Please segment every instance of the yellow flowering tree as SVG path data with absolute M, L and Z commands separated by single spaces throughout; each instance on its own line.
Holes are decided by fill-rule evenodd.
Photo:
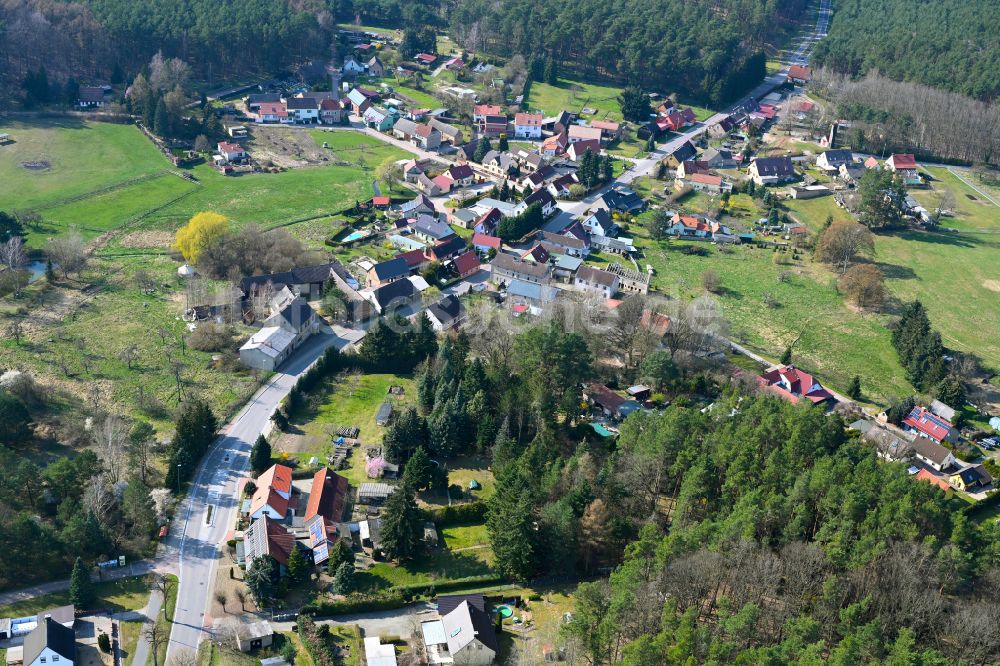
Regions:
M 221 214 L 210 212 L 198 212 L 189 221 L 176 232 L 175 241 L 175 248 L 181 253 L 188 264 L 195 265 L 204 250 L 229 231 L 229 219 Z

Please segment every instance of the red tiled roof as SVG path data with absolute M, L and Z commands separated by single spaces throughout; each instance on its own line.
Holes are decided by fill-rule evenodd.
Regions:
M 808 81 L 811 79 L 811 70 L 809 67 L 801 65 L 792 65 L 789 69 L 787 78 Z
M 396 258 L 403 258 L 409 268 L 411 269 L 424 263 L 427 260 L 422 249 L 417 249 L 399 254 Z
M 257 487 L 267 486 L 281 493 L 288 494 L 291 492 L 292 473 L 292 468 L 279 464 L 275 464 L 259 476 L 256 481 Z
M 392 202 L 389 196 L 373 196 L 372 201 L 373 205 L 388 205 Z
M 613 132 L 617 132 L 620 127 L 620 124 L 616 122 L 603 120 L 595 120 L 591 122 L 591 127 Z
M 517 126 L 522 126 L 541 127 L 543 120 L 543 116 L 540 114 L 526 113 L 522 112 L 515 115 L 514 124 Z
M 328 99 L 323 99 L 320 104 L 320 109 L 324 111 L 329 111 L 342 109 L 343 107 L 342 103 L 338 100 Z
M 459 256 L 454 259 L 454 265 L 456 270 L 460 276 L 465 276 L 470 274 L 479 268 L 480 262 L 474 250 L 470 250 Z
M 287 531 L 282 525 L 267 517 L 263 517 L 264 525 L 266 532 L 267 554 L 280 564 L 286 565 L 292 549 L 296 547 L 294 535 Z
M 915 479 L 932 483 L 933 484 L 946 491 L 951 489 L 951 487 L 947 481 L 936 476 L 926 469 L 922 469 L 915 475 Z
M 451 178 L 446 172 L 432 179 L 432 182 L 443 190 L 446 191 L 450 191 L 455 182 Z
M 921 407 L 915 407 L 903 422 L 903 423 L 926 435 L 939 443 L 947 438 L 953 427 L 952 423 L 936 415 Z
M 475 233 L 472 238 L 472 244 L 475 246 L 487 247 L 499 250 L 501 246 L 501 239 L 497 237 L 484 235 L 485 234 Z
M 670 319 L 665 315 L 653 311 L 649 309 L 644 309 L 641 318 L 640 323 L 642 327 L 660 337 L 665 335 L 670 325 Z
M 917 163 L 913 154 L 893 154 L 890 158 L 893 168 L 898 169 L 917 169 Z
M 243 151 L 242 147 L 238 144 L 226 142 L 221 142 L 217 145 L 220 152 L 229 153 L 238 153 Z
M 414 59 L 422 62 L 428 64 L 433 62 L 438 59 L 436 56 L 429 54 L 421 53 L 416 55 Z
M 495 115 L 502 115 L 502 107 L 498 105 L 481 104 L 474 107 L 474 115 L 480 116 Z
M 318 514 L 329 521 L 338 522 L 342 516 L 345 497 L 349 487 L 347 479 L 324 467 L 317 471 L 314 476 L 304 518 L 307 521 Z
M 284 516 L 287 512 L 289 504 L 288 500 L 267 486 L 259 486 L 252 497 L 249 512 L 251 516 L 266 507 L 270 507 L 279 515 Z
M 800 399 L 805 398 L 815 404 L 829 400 L 834 397 L 815 380 L 813 376 L 791 365 L 786 366 L 780 366 L 763 374 L 758 378 L 758 382 L 792 403 L 797 403 Z
M 722 185 L 722 179 L 721 177 L 698 172 L 700 173 L 694 173 L 689 179 L 695 182 L 711 185 L 718 187 Z
M 261 103 L 258 110 L 258 116 L 271 115 L 275 115 L 281 117 L 287 117 L 287 108 L 284 102 L 269 102 L 265 103 Z

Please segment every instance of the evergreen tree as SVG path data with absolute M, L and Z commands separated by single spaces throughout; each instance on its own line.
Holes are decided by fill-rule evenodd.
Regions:
M 418 404 L 420 409 L 423 414 L 430 414 L 434 409 L 435 402 L 434 398 L 436 389 L 435 379 L 429 365 L 421 375 L 418 384 Z
M 605 182 L 610 182 L 614 180 L 614 158 L 610 155 L 606 155 L 603 162 L 602 179 Z
M 491 546 L 496 558 L 495 566 L 499 573 L 515 580 L 528 580 L 537 570 L 537 559 L 531 495 L 519 469 L 506 467 L 504 472 L 496 477 L 496 490 L 488 502 L 486 524 Z
M 148 537 L 152 532 L 156 522 L 156 515 L 155 506 L 151 497 L 149 488 L 137 478 L 133 478 L 128 484 L 125 489 L 122 500 L 122 512 L 132 537 Z
M 781 357 L 779 362 L 783 365 L 787 365 L 791 363 L 792 359 L 792 350 L 790 346 L 786 347 Z
M 153 130 L 156 135 L 162 138 L 168 138 L 170 134 L 170 120 L 168 111 L 164 99 L 161 97 L 157 102 L 155 109 Z
M 407 460 L 413 451 L 427 444 L 428 438 L 427 425 L 425 419 L 419 415 L 413 407 L 406 407 L 397 417 L 388 428 L 383 439 L 383 448 L 386 459 L 393 463 L 400 464 Z
M 432 477 L 434 466 L 429 457 L 424 447 L 420 446 L 415 450 L 413 454 L 406 463 L 403 475 L 403 482 L 407 487 L 411 487 L 415 490 L 421 490 L 427 488 L 430 484 Z
M 117 61 L 113 67 L 112 72 L 110 78 L 110 83 L 114 86 L 120 85 L 124 82 L 125 78 L 120 65 Z
M 338 567 L 335 573 L 333 581 L 333 588 L 336 594 L 346 595 L 355 590 L 355 569 L 353 564 L 344 562 Z
M 546 59 L 544 70 L 544 78 L 546 83 L 553 86 L 558 85 L 558 64 L 555 59 L 550 56 Z
M 492 150 L 492 146 L 488 137 L 484 136 L 478 140 L 473 159 L 478 163 L 482 163 L 483 160 L 486 154 Z
M 310 564 L 302 548 L 298 547 L 297 545 L 293 545 L 286 564 L 289 578 L 294 583 L 299 583 L 308 579 L 310 572 Z
M 337 569 L 344 564 L 349 564 L 353 569 L 354 559 L 354 553 L 350 545 L 343 539 L 339 539 L 330 547 L 329 554 L 329 559 L 327 563 L 327 571 L 329 576 L 335 576 Z
M 463 450 L 468 441 L 468 427 L 464 411 L 456 399 L 452 398 L 438 408 L 428 421 L 428 426 L 430 437 L 430 447 L 438 455 L 445 458 L 458 454 Z
M 656 149 L 656 144 L 655 137 L 651 134 L 647 141 L 646 146 L 646 153 L 653 153 Z
M 847 394 L 852 400 L 859 400 L 862 394 L 861 381 L 859 376 L 854 376 L 847 390 Z
M 60 534 L 62 541 L 69 552 L 82 554 L 93 560 L 108 552 L 109 544 L 100 523 L 91 511 L 81 511 L 75 499 L 67 498 L 64 502 L 69 502 L 72 509 L 72 515 Z
M 285 432 L 289 426 L 288 420 L 280 408 L 272 413 L 271 419 L 275 426 L 279 432 Z
M 412 559 L 420 550 L 423 523 L 420 511 L 416 503 L 413 489 L 404 484 L 398 487 L 389 497 L 382 512 L 381 537 L 381 548 L 385 556 L 390 560 L 404 561 Z
M 258 608 L 264 607 L 271 597 L 276 571 L 276 565 L 273 559 L 267 555 L 258 555 L 251 562 L 246 572 L 244 581 Z
M 966 390 L 963 382 L 957 375 L 951 374 L 943 379 L 937 386 L 936 394 L 938 400 L 958 410 L 966 404 Z
M 505 134 L 502 134 L 499 138 L 497 148 L 497 150 L 501 152 L 505 152 L 509 150 L 509 144 Z
M 511 195 L 510 187 L 507 179 L 504 179 L 501 185 L 500 190 L 498 196 L 499 200 L 504 201 L 510 201 Z
M 265 471 L 271 466 L 272 452 L 271 446 L 263 434 L 260 434 L 253 445 L 250 455 L 250 466 L 255 475 L 259 475 Z
M 77 557 L 71 573 L 69 594 L 71 603 L 79 610 L 86 610 L 93 609 L 96 601 L 96 591 L 93 585 L 89 568 L 84 563 L 82 557 Z
M 423 311 L 417 316 L 416 327 L 414 331 L 412 355 L 414 362 L 418 363 L 435 355 L 437 351 L 437 337 L 426 311 Z

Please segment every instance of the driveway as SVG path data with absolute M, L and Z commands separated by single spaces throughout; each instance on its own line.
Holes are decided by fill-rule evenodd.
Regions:
M 395 635 L 405 639 L 419 632 L 419 622 L 437 619 L 434 605 L 427 602 L 420 602 L 398 609 L 344 615 L 340 615 L 335 619 L 318 620 L 316 624 L 332 626 L 358 625 L 363 631 L 365 636 Z M 274 631 L 291 631 L 295 622 L 271 622 Z

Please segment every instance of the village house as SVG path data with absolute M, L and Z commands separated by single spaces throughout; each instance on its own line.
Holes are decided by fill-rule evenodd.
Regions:
M 396 257 L 391 259 L 374 264 L 366 273 L 366 286 L 372 288 L 384 285 L 399 279 L 406 277 L 410 274 L 410 269 L 404 259 L 400 257 Z
M 634 254 L 637 250 L 633 243 L 632 239 L 621 237 L 611 237 L 596 235 L 591 236 L 592 248 L 597 251 L 625 256 Z
M 461 187 L 467 187 L 475 183 L 475 173 L 469 164 L 457 164 L 449 167 L 446 173 L 456 186 Z
M 474 226 L 479 216 L 475 211 L 469 208 L 456 208 L 449 211 L 448 216 L 448 222 L 453 225 L 466 229 L 472 229 Z
M 710 148 L 703 152 L 700 159 L 706 164 L 709 169 L 718 169 L 733 168 L 737 166 L 737 162 L 729 149 L 723 148 Z
M 486 153 L 483 157 L 480 167 L 492 175 L 502 178 L 506 178 L 515 177 L 519 172 L 519 164 L 509 153 L 492 150 Z
M 611 299 L 618 291 L 619 284 L 618 276 L 612 273 L 583 264 L 576 273 L 573 284 L 578 291 L 598 296 L 604 299 Z
M 571 235 L 553 233 L 546 231 L 541 231 L 539 235 L 540 240 L 547 246 L 554 248 L 563 254 L 579 257 L 585 257 L 589 255 L 590 249 L 589 239 L 583 240 Z
M 420 64 L 426 66 L 431 66 L 436 62 L 437 58 L 436 56 L 431 54 L 425 53 L 419 53 L 414 56 L 413 60 Z
M 487 611 L 484 595 L 478 594 L 438 596 L 439 619 L 421 622 L 421 632 L 429 663 L 449 663 L 458 666 L 487 666 L 493 663 L 499 651 L 499 647 L 492 617 Z
M 372 77 L 382 78 L 385 74 L 385 66 L 376 55 L 367 61 L 366 66 L 368 75 Z
M 341 72 L 348 77 L 354 77 L 365 72 L 365 65 L 358 60 L 353 56 L 348 56 L 345 60 L 341 68 Z
M 973 465 L 968 465 L 957 471 L 949 475 L 948 479 L 950 484 L 960 491 L 967 492 L 972 492 L 980 488 L 986 487 L 992 484 L 993 478 L 981 463 Z
M 606 192 L 595 202 L 595 206 L 606 209 L 612 212 L 633 215 L 642 212 L 646 207 L 646 202 L 636 193 L 631 189 L 623 185 L 615 184 L 611 189 Z
M 78 94 L 77 106 L 81 108 L 99 108 L 104 106 L 111 98 L 112 88 L 106 85 L 104 86 L 80 86 Z
M 522 112 L 515 114 L 514 123 L 514 137 L 522 139 L 540 139 L 542 135 L 542 124 L 543 118 L 542 114 Z
M 55 664 L 62 666 L 73 666 L 77 659 L 76 638 L 72 624 L 68 627 L 49 615 L 38 614 L 37 619 L 37 625 L 24 637 L 22 646 L 9 646 L 7 658 L 9 664 L 12 656 L 11 650 L 19 650 L 23 666 L 51 666 Z
M 673 236 L 690 238 L 711 239 L 717 233 L 729 233 L 720 223 L 708 218 L 695 215 L 682 215 L 676 212 L 671 219 L 671 226 L 667 228 L 666 233 Z
M 281 101 L 281 93 L 273 92 L 275 93 L 257 93 L 249 95 L 243 100 L 248 112 L 252 114 L 258 113 L 261 105 L 267 103 L 275 103 Z
M 668 168 L 676 169 L 686 160 L 694 159 L 697 155 L 697 151 L 693 144 L 689 141 L 685 141 L 672 152 L 665 157 L 663 161 Z
M 423 173 L 416 176 L 415 184 L 419 190 L 429 196 L 437 196 L 443 193 L 442 187 L 436 181 L 439 176 L 434 179 L 430 178 Z M 447 181 L 445 185 L 450 191 L 451 181 L 446 179 Z
M 279 575 L 287 574 L 287 565 L 290 554 L 297 546 L 295 536 L 282 525 L 266 515 L 253 521 L 248 529 L 244 532 L 243 549 L 244 556 L 243 563 L 248 570 L 255 559 L 260 556 L 268 556 L 276 562 L 278 566 Z
M 807 67 L 807 66 L 795 64 L 795 65 L 790 66 L 787 75 L 787 79 L 794 84 L 805 84 L 811 81 L 811 68 Z
M 297 97 L 290 97 L 285 100 L 286 108 L 290 121 L 299 124 L 315 124 L 319 122 L 319 101 L 313 98 Z
M 897 174 L 906 186 L 921 185 L 923 182 L 917 169 L 917 163 L 913 154 L 892 154 L 889 158 L 885 160 L 884 164 L 887 169 Z
M 571 124 L 568 129 L 568 141 L 572 144 L 582 141 L 596 141 L 600 146 L 603 135 L 601 128 L 576 124 Z
M 754 158 L 748 168 L 748 173 L 757 185 L 771 185 L 795 180 L 797 177 L 792 160 L 788 157 L 771 157 L 767 158 Z
M 547 284 L 550 278 L 549 273 L 549 267 L 545 264 L 538 264 L 521 260 L 505 253 L 498 253 L 491 263 L 491 280 L 494 284 L 503 285 L 516 280 L 536 284 Z
M 240 163 L 249 156 L 240 144 L 225 142 L 219 142 L 217 145 L 217 150 L 220 157 L 227 162 L 232 163 Z
M 455 257 L 452 261 L 452 265 L 455 273 L 461 279 L 467 278 L 479 272 L 481 266 L 478 255 L 472 248 Z M 463 240 L 462 245 L 464 250 L 465 244 Z
M 427 308 L 427 315 L 431 322 L 432 327 L 435 331 L 440 332 L 450 330 L 460 326 L 465 317 L 465 309 L 458 297 L 453 294 L 445 295 L 440 301 L 431 305 Z
M 382 315 L 392 309 L 407 307 L 419 299 L 420 293 L 410 278 L 395 281 L 377 288 L 369 293 L 367 297 L 374 307 L 377 313 Z
M 428 214 L 434 214 L 436 211 L 434 204 L 426 195 L 421 194 L 416 196 L 415 198 L 401 205 L 399 209 L 401 214 L 405 217 L 415 217 L 421 213 Z
M 601 154 L 601 145 L 599 141 L 595 139 L 589 139 L 571 143 L 565 151 L 567 157 L 575 162 L 580 162 L 585 154 L 589 151 L 592 155 L 596 156 Z
M 321 99 L 319 107 L 319 118 L 321 123 L 327 125 L 340 124 L 343 119 L 343 105 L 339 100 L 333 99 Z
M 429 216 L 421 215 L 414 227 L 414 235 L 421 240 L 428 242 L 435 242 L 449 237 L 454 235 L 454 231 L 446 224 L 438 221 Z
M 546 187 L 552 196 L 557 198 L 570 196 L 573 193 L 571 188 L 575 185 L 579 184 L 579 179 L 575 173 L 567 173 L 552 180 Z
M 591 407 L 599 409 L 604 416 L 616 420 L 620 420 L 641 409 L 641 405 L 637 401 L 625 398 L 609 389 L 605 384 L 592 383 L 584 386 L 583 398 Z
M 346 101 L 350 104 L 351 110 L 355 115 L 361 115 L 372 105 L 372 101 L 360 88 L 354 88 L 347 94 Z
M 514 316 L 519 316 L 526 313 L 536 316 L 541 315 L 547 306 L 554 302 L 559 294 L 559 289 L 543 284 L 532 283 L 514 279 L 506 288 L 506 304 Z
M 294 352 L 305 340 L 318 331 L 321 323 L 319 318 L 303 298 L 294 298 L 270 317 L 264 321 L 264 326 L 252 336 L 239 350 L 240 361 L 249 367 L 273 371 Z
M 548 250 L 540 243 L 536 243 L 529 249 L 520 255 L 522 260 L 540 264 L 548 264 L 551 256 Z
M 916 437 L 911 444 L 914 458 L 939 472 L 943 471 L 957 465 L 957 461 L 952 452 L 931 439 L 923 437 Z
M 262 102 L 258 105 L 256 122 L 260 124 L 284 124 L 290 122 L 288 112 L 284 102 L 278 101 L 276 102 Z
M 256 488 L 251 498 L 248 514 L 249 520 L 256 520 L 266 515 L 274 520 L 280 521 L 284 520 L 289 510 L 292 491 L 292 469 L 284 465 L 274 464 L 256 479 Z
M 690 160 L 685 160 L 676 168 L 676 177 L 679 179 L 683 179 L 691 176 L 695 174 L 705 174 L 709 173 L 709 167 L 706 161 Z
M 589 234 L 597 236 L 614 237 L 618 235 L 620 229 L 618 224 L 614 222 L 610 213 L 606 208 L 598 208 L 589 215 L 581 220 L 581 225 Z
M 438 130 L 442 136 L 442 142 L 449 143 L 455 147 L 461 144 L 463 135 L 461 129 L 440 120 L 436 118 L 432 118 L 429 122 L 430 126 Z
M 415 183 L 418 176 L 424 174 L 424 170 L 419 161 L 414 158 L 404 164 L 402 168 L 402 174 L 405 182 L 410 183 Z
M 857 162 L 849 162 L 841 165 L 838 171 L 838 178 L 843 182 L 849 185 L 853 185 L 859 182 L 863 174 L 866 170 L 863 165 Z
M 474 248 L 482 254 L 488 254 L 491 250 L 498 253 L 501 249 L 502 245 L 501 239 L 494 236 L 486 235 L 479 233 L 475 233 L 472 238 L 472 244 Z
M 811 375 L 792 365 L 778 366 L 758 376 L 757 381 L 759 386 L 794 404 L 804 399 L 814 404 L 832 404 L 835 400 L 832 394 L 828 391 Z
M 387 110 L 371 106 L 362 113 L 363 122 L 370 128 L 382 132 L 390 131 L 395 123 L 394 116 Z
M 601 130 L 601 140 L 605 143 L 612 142 L 620 138 L 621 129 L 621 125 L 617 122 L 605 120 L 594 120 L 589 127 Z
M 937 415 L 921 406 L 916 406 L 903 421 L 902 426 L 904 430 L 916 434 L 918 438 L 927 438 L 939 444 L 945 441 L 954 442 L 959 439 L 958 430 L 946 419 Z
M 444 262 L 444 261 L 462 253 L 466 250 L 467 245 L 464 239 L 456 235 L 452 235 L 435 243 L 425 250 L 425 257 L 430 261 Z
M 695 191 L 704 192 L 714 195 L 718 195 L 724 192 L 731 192 L 733 187 L 731 183 L 720 176 L 712 175 L 705 173 L 694 173 L 685 181 L 678 181 L 685 183 Z
M 521 201 L 515 209 L 516 214 L 520 214 L 534 204 L 538 204 L 541 208 L 542 215 L 546 217 L 550 216 L 554 211 L 556 207 L 556 201 L 546 188 L 540 188 L 527 196 Z
M 494 236 L 497 226 L 504 216 L 501 210 L 496 207 L 492 207 L 481 215 L 477 220 L 473 228 L 477 234 L 485 236 Z M 475 207 L 473 210 L 477 210 Z
M 816 163 L 817 167 L 826 172 L 839 172 L 842 166 L 847 165 L 853 162 L 853 155 L 850 150 L 842 149 L 835 149 L 822 152 L 817 156 Z
M 552 157 L 564 154 L 569 145 L 568 137 L 564 131 L 544 139 L 539 150 L 540 154 L 547 157 Z
M 306 523 L 318 518 L 335 529 L 335 525 L 340 522 L 343 515 L 347 497 L 350 488 L 348 480 L 324 466 L 319 469 L 314 475 L 310 489 L 303 518 Z

